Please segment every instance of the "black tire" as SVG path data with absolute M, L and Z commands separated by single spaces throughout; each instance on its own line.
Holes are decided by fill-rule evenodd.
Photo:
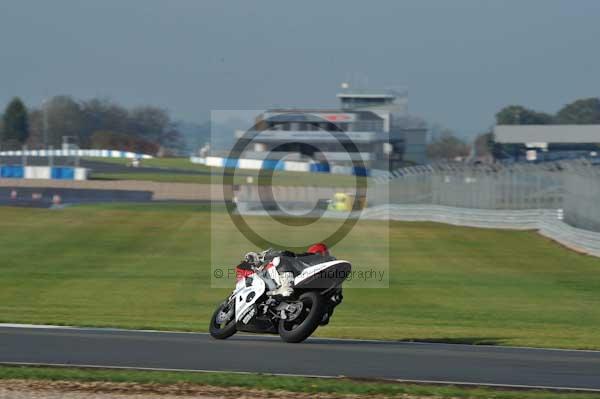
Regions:
M 294 321 L 280 320 L 278 327 L 278 332 L 282 340 L 291 343 L 298 343 L 303 341 L 311 335 L 315 331 L 322 319 L 325 308 L 325 301 L 321 295 L 312 291 L 303 293 L 297 301 L 302 301 L 304 306 L 301 314 Z
M 237 331 L 235 317 L 235 308 L 231 319 L 226 323 L 220 325 L 217 321 L 217 316 L 221 311 L 226 309 L 231 306 L 235 306 L 234 302 L 230 303 L 225 301 L 216 309 L 211 318 L 209 330 L 211 336 L 216 339 L 226 339 L 234 335 Z

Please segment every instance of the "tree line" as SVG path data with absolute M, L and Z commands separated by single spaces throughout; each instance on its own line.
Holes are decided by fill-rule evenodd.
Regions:
M 195 137 L 199 135 L 198 129 L 187 127 L 172 121 L 167 111 L 159 107 L 147 106 L 128 108 L 106 99 L 94 98 L 89 100 L 79 101 L 69 96 L 55 96 L 44 102 L 41 107 L 28 109 L 19 98 L 15 98 L 7 105 L 0 121 L 0 149 L 20 149 L 24 145 L 32 149 L 50 147 L 59 148 L 63 142 L 63 137 L 82 148 L 112 149 L 145 153 L 155 155 L 164 155 L 180 153 L 185 147 L 190 135 Z M 554 114 L 534 110 L 521 105 L 508 105 L 495 114 L 496 123 L 505 125 L 554 124 L 600 124 L 600 97 L 578 99 L 564 106 Z M 473 153 L 477 156 L 489 156 L 493 143 L 493 135 L 491 131 L 478 135 L 472 143 L 455 135 L 453 131 L 434 124 L 431 129 L 431 139 L 427 148 L 427 153 L 430 160 L 445 160 L 464 159 Z M 202 127 L 202 138 L 207 129 Z
M 521 105 L 510 105 L 503 108 L 496 114 L 496 123 L 500 125 L 540 125 L 563 124 L 600 124 L 600 98 L 589 98 L 579 99 L 564 106 L 554 114 L 551 114 L 530 109 Z
M 64 140 L 83 148 L 109 149 L 138 152 L 156 155 L 176 153 L 184 146 L 183 138 L 166 110 L 155 106 L 143 106 L 127 108 L 110 100 L 97 98 L 81 101 L 68 96 L 55 96 L 45 101 L 40 107 L 28 109 L 20 98 L 15 98 L 6 106 L 0 125 L 0 144 L 3 149 L 19 149 L 25 145 L 33 150 L 50 147 L 60 148 Z
M 567 124 L 600 124 L 600 98 L 595 97 L 579 99 L 565 105 L 554 114 L 534 110 L 521 105 L 511 105 L 504 107 L 495 114 L 495 120 L 497 125 L 544 125 Z M 429 160 L 445 160 L 464 159 L 471 154 L 477 157 L 490 157 L 494 149 L 494 139 L 492 130 L 479 134 L 471 143 L 458 137 L 450 130 L 434 125 L 431 130 L 432 136 L 427 148 Z

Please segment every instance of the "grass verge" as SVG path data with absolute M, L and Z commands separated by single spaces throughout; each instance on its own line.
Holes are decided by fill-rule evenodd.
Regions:
M 589 349 L 600 349 L 600 259 L 574 253 L 532 232 L 469 228 L 430 223 L 391 223 L 388 231 L 385 223 L 360 221 L 348 237 L 335 246 L 333 254 L 358 266 L 389 262 L 389 288 L 353 288 L 363 283 L 359 280 L 348 282 L 344 292 L 344 303 L 337 309 L 330 325 L 317 330 L 317 336 L 477 344 Z M 232 289 L 234 281 L 228 281 L 220 288 L 213 288 L 211 265 L 234 265 L 252 246 L 241 239 L 239 233 L 228 228 L 228 215 L 223 212 L 208 212 L 206 206 L 159 204 L 144 205 L 106 204 L 55 209 L 0 208 L 0 322 L 197 331 L 206 331 L 213 309 Z M 328 220 L 302 228 L 301 233 L 313 238 L 330 225 Z M 268 218 L 248 218 L 267 232 L 272 229 Z M 389 251 L 383 243 L 389 232 Z M 224 254 L 221 259 L 210 258 L 218 252 Z
M 410 384 L 390 382 L 369 382 L 346 379 L 331 379 L 277 376 L 256 374 L 208 373 L 145 371 L 105 369 L 90 369 L 51 367 L 28 367 L 0 366 L 0 379 L 15 379 L 65 381 L 159 384 L 174 384 L 185 383 L 230 388 L 235 387 L 273 391 L 278 390 L 306 393 L 326 393 L 342 395 L 375 395 L 396 396 L 409 395 L 417 397 L 521 399 L 600 399 L 600 393 L 566 392 L 539 390 L 522 390 L 498 389 L 483 387 L 462 387 L 447 385 Z
M 131 168 L 123 172 L 94 172 L 92 169 L 91 178 L 102 180 L 137 180 L 163 182 L 171 182 L 205 184 L 218 183 L 225 172 L 232 173 L 233 169 L 224 170 L 223 168 L 209 167 L 203 165 L 193 164 L 186 158 L 157 158 L 142 161 L 141 169 Z M 355 187 L 357 179 L 361 180 L 366 178 L 341 175 L 283 171 L 275 171 L 273 177 L 272 184 L 276 186 L 309 186 L 351 188 Z M 235 170 L 234 184 L 242 184 L 246 182 L 247 177 L 251 177 L 258 182 L 258 170 Z M 93 161 L 122 165 L 126 165 L 131 161 L 127 159 L 106 159 L 100 158 Z M 150 173 L 143 171 L 143 167 L 150 167 L 163 168 L 164 170 Z M 183 171 L 199 173 L 177 173 Z

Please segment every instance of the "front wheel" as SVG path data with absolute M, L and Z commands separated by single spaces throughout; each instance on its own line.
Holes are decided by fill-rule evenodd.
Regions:
M 311 335 L 315 331 L 322 319 L 325 308 L 325 301 L 321 295 L 312 291 L 302 293 L 298 300 L 302 305 L 298 313 L 287 319 L 279 321 L 278 332 L 281 338 L 285 341 L 291 343 L 298 343 L 303 341 Z
M 226 339 L 233 335 L 237 332 L 235 317 L 235 301 L 224 301 L 216 310 L 211 318 L 209 330 L 211 336 L 216 339 Z

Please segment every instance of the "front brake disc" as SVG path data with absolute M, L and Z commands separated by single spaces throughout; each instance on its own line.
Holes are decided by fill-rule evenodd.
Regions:
M 292 321 L 296 319 L 301 313 L 303 309 L 303 304 L 302 302 L 298 302 L 294 304 L 288 304 L 286 307 L 286 312 L 290 312 L 288 314 L 287 321 Z

